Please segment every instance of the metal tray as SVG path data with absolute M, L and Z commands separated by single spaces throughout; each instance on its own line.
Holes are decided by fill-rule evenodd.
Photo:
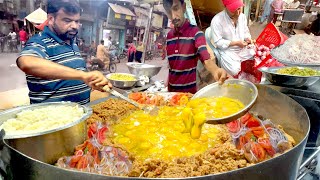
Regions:
M 272 68 L 262 67 L 264 68 L 259 68 L 259 72 L 260 71 L 264 73 L 267 80 L 274 84 L 278 85 L 282 85 L 296 87 L 310 86 L 314 84 L 320 80 L 320 76 L 302 76 L 286 75 L 277 73 L 277 71 L 284 67 L 270 67 Z M 303 66 L 298 68 L 302 68 L 303 70 Z

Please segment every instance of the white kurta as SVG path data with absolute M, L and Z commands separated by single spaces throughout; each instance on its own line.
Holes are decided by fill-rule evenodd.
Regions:
M 243 41 L 247 38 L 251 38 L 250 32 L 247 24 L 247 20 L 244 14 L 241 13 L 238 19 L 237 27 L 235 27 L 231 19 L 225 10 L 216 15 L 212 20 L 211 25 L 212 37 L 215 44 L 220 53 L 221 57 L 221 67 L 225 69 L 228 73 L 232 75 L 236 75 L 240 71 L 240 67 L 241 61 L 246 60 L 252 58 L 252 56 L 250 53 L 250 49 L 245 48 L 241 48 L 237 46 L 229 46 L 232 41 Z

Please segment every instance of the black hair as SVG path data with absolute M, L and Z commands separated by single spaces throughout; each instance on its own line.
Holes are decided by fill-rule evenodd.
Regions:
M 173 4 L 173 0 L 163 0 L 163 5 L 164 9 L 168 12 L 171 12 L 171 8 Z M 182 3 L 180 4 L 184 4 L 184 0 L 178 0 Z
M 104 44 L 104 40 L 101 40 L 100 43 L 103 44 Z
M 47 13 L 50 14 L 54 14 L 54 15 L 61 9 L 63 9 L 64 12 L 68 14 L 78 14 L 82 12 L 79 2 L 76 0 L 48 0 L 47 9 Z

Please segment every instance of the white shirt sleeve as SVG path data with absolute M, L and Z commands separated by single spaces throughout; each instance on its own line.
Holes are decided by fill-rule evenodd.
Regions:
M 223 33 L 222 30 L 223 28 L 220 23 L 219 25 L 218 19 L 216 19 L 214 18 L 211 23 L 211 37 L 213 38 L 214 42 L 217 47 L 217 48 L 222 49 L 227 49 L 229 46 L 231 42 L 230 40 L 223 39 L 222 34 Z
M 247 38 L 251 39 L 251 36 L 249 28 L 247 24 L 247 20 L 246 16 L 243 16 L 244 22 L 243 20 L 244 26 L 244 32 L 245 40 Z

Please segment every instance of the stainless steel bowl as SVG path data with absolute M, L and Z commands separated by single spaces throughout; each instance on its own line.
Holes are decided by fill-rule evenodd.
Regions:
M 125 73 L 113 73 L 109 74 L 106 76 L 109 81 L 110 81 L 113 86 L 120 88 L 130 88 L 134 86 L 138 81 L 136 77 L 136 76 L 131 74 Z M 131 76 L 135 78 L 136 78 L 136 80 L 134 81 L 126 81 L 114 80 L 110 79 L 110 76 L 113 74 L 122 74 Z
M 206 86 L 197 92 L 192 98 L 193 99 L 203 97 L 218 97 L 222 96 L 227 97 L 238 100 L 244 104 L 245 108 L 240 111 L 239 112 L 226 117 L 213 119 L 211 120 L 207 120 L 206 124 L 207 123 L 213 124 L 226 123 L 236 120 L 236 119 L 241 117 L 247 113 L 253 106 L 258 96 L 258 90 L 256 86 L 252 83 L 246 80 L 230 79 L 231 80 L 226 80 L 224 84 L 222 85 L 217 84 L 219 83 L 214 83 Z
M 139 77 L 140 76 L 149 76 L 147 77 L 151 78 L 159 73 L 162 67 L 162 66 L 151 65 L 147 64 L 139 63 L 127 63 L 127 66 L 130 72 L 131 73 Z
M 16 117 L 16 114 L 24 110 L 30 110 L 47 107 L 52 105 L 57 106 L 75 106 L 77 105 L 84 110 L 84 115 L 78 120 L 66 125 L 50 130 L 44 131 L 37 133 L 22 134 L 20 135 L 5 136 L 5 137 L 10 145 L 19 151 L 37 160 L 51 164 L 55 163 L 58 158 L 63 156 L 72 154 L 74 151 L 74 147 L 84 142 L 86 138 L 86 119 L 92 114 L 92 110 L 90 107 L 79 105 L 75 103 L 69 102 L 53 102 L 49 103 L 44 103 L 31 105 L 27 106 L 23 106 L 7 110 L 0 113 L 0 124 L 11 118 Z
M 283 85 L 295 87 L 300 87 L 307 86 L 307 87 L 312 85 L 318 81 L 320 80 L 320 76 L 296 76 L 290 75 L 278 74 L 277 71 L 284 67 L 270 67 L 272 68 L 262 67 L 264 68 L 260 68 L 259 70 L 264 73 L 267 80 L 274 84 L 279 85 Z M 304 68 L 302 67 L 298 67 L 302 69 Z

